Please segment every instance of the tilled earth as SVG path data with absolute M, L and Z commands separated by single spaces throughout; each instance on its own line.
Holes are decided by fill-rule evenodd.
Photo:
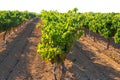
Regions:
M 36 52 L 38 42 L 41 35 L 40 30 L 36 30 L 35 28 L 35 24 L 39 21 L 35 20 L 26 25 L 24 29 L 15 34 L 7 40 L 8 42 L 6 46 L 4 46 L 0 47 L 0 80 L 53 80 L 52 67 L 52 65 L 48 62 L 44 62 Z M 66 75 L 64 80 L 120 80 L 120 65 L 104 54 L 106 52 L 102 51 L 101 53 L 100 49 L 90 44 L 92 43 L 89 42 L 85 40 L 87 39 L 81 38 L 80 40 L 76 42 L 74 46 L 72 48 L 70 53 L 67 57 L 65 61 L 65 65 L 67 69 Z

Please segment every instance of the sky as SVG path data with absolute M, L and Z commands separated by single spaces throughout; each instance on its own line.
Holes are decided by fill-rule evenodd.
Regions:
M 57 10 L 61 12 L 65 12 L 72 9 L 76 7 L 77 9 L 78 7 L 79 12 L 91 12 L 89 11 L 94 12 L 119 12 L 120 14 L 120 0 L 0 0 L 0 10 L 16 10 L 25 11 L 25 10 L 33 12 L 40 13 L 40 11 L 44 9 L 45 10 Z

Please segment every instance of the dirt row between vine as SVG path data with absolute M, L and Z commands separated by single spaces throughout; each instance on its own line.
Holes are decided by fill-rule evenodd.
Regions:
M 35 27 L 37 20 L 27 24 L 25 27 L 20 33 L 16 34 L 14 38 L 10 38 L 6 47 L 3 48 L 5 49 L 0 49 L 0 80 L 53 80 L 52 67 L 52 65 L 48 62 L 44 62 L 36 52 L 38 41 L 39 43 L 39 38 L 41 35 L 40 30 L 36 30 Z M 65 80 L 120 80 L 120 64 L 119 64 L 115 62 L 104 54 L 104 50 L 103 52 L 99 52 L 99 49 L 95 47 L 89 42 L 83 38 L 80 39 L 80 40 L 75 43 L 75 44 L 72 48 L 70 53 L 67 57 L 65 61 L 65 65 L 67 68 L 67 72 L 65 76 Z

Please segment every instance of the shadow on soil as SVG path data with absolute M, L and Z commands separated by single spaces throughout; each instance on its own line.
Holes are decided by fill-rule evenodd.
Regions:
M 109 42 L 111 46 L 117 49 L 120 49 L 120 44 L 115 43 L 114 38 L 111 38 L 107 39 L 100 35 L 91 31 L 86 29 L 85 31 L 87 34 L 88 35 L 92 38 L 93 37 L 95 37 L 96 41 L 99 41 L 101 44 L 106 43 L 106 47 L 108 43 Z M 102 41 L 102 42 L 101 43 L 101 41 Z
M 94 59 L 97 58 L 94 53 L 85 49 L 83 49 L 83 45 L 84 47 L 85 45 L 79 42 L 76 42 L 72 49 L 70 54 L 68 55 L 67 60 L 72 61 L 73 63 L 73 65 L 67 70 L 73 74 L 73 77 L 70 77 L 68 76 L 70 80 L 120 80 L 120 72 L 118 71 L 117 71 L 111 67 L 102 65 L 98 63 L 96 63 L 95 64 Z
M 35 51 L 32 49 L 30 49 L 30 46 L 33 46 L 34 43 L 33 42 L 29 42 L 28 38 L 30 37 L 32 32 L 35 28 L 34 29 L 35 25 L 35 23 L 39 20 L 35 20 L 33 21 L 31 22 L 33 23 L 28 23 L 24 29 L 19 33 L 17 35 L 10 43 L 7 43 L 6 48 L 6 50 L 2 51 L 0 54 L 0 80 L 16 80 L 18 78 L 21 80 L 32 80 L 32 79 L 31 75 L 32 76 L 29 72 L 29 65 L 28 65 L 30 60 L 32 59 L 30 58 L 34 58 L 34 55 L 30 54 L 31 53 Z M 37 37 L 33 35 L 32 35 L 32 37 Z

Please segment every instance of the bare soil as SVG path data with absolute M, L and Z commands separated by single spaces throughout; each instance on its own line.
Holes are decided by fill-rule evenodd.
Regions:
M 8 42 L 6 46 L 4 46 L 0 47 L 0 80 L 53 80 L 52 68 L 52 64 L 48 62 L 44 62 L 36 52 L 37 46 L 37 45 L 39 42 L 41 34 L 39 29 L 35 29 L 35 26 L 38 21 L 39 20 L 34 20 L 32 21 L 26 25 L 24 29 L 13 35 L 7 40 Z M 96 48 L 97 44 L 95 46 L 95 43 L 89 40 L 85 40 L 88 38 L 82 37 L 80 40 L 76 41 L 75 45 L 72 48 L 69 55 L 67 57 L 65 61 L 65 65 L 67 69 L 67 72 L 64 80 L 120 80 L 120 64 L 116 62 L 109 57 L 105 55 L 106 51 L 103 50 L 97 47 Z M 107 52 L 108 52 L 111 53 L 109 49 Z

